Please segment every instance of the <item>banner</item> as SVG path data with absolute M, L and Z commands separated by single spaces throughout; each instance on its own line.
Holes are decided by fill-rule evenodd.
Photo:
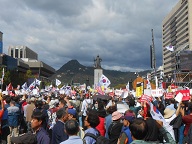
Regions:
M 151 102 L 152 101 L 152 97 L 147 95 L 142 95 L 140 99 L 140 102 L 145 102 L 149 103 L 149 100 Z
M 179 92 L 180 93 L 183 95 L 182 101 L 190 100 L 190 90 L 189 89 L 187 90 L 180 90 L 176 91 L 176 96 Z
M 156 90 L 151 90 L 151 95 L 154 97 L 158 97 L 163 96 L 163 89 L 154 89 Z
M 137 82 L 136 91 L 136 97 L 141 97 L 143 93 L 143 83 L 139 82 L 138 84 Z
M 167 92 L 169 93 L 165 93 L 165 99 L 169 99 L 174 98 L 174 93 L 172 92 Z
M 116 89 L 115 91 L 115 95 L 120 96 L 122 95 L 123 91 L 121 90 Z

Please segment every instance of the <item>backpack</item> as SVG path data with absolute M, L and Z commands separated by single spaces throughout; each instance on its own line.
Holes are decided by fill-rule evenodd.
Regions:
M 106 137 L 100 135 L 98 136 L 93 135 L 95 134 L 90 133 L 86 133 L 84 137 L 84 139 L 87 135 L 88 136 L 96 140 L 96 143 L 94 144 L 110 144 L 109 138 L 108 140 Z M 85 141 L 84 140 L 84 142 L 85 142 Z

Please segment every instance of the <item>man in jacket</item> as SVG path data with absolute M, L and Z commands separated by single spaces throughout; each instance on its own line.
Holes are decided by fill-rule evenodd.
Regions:
M 50 143 L 54 144 L 58 144 L 68 139 L 68 135 L 64 132 L 65 123 L 68 119 L 68 115 L 65 110 L 66 109 L 60 108 L 62 109 L 59 109 L 56 113 L 58 120 L 54 126 L 52 132 L 52 142 Z
M 20 111 L 18 107 L 16 106 L 15 105 L 15 101 L 11 101 L 10 103 L 10 107 L 7 108 L 8 112 L 8 123 L 10 130 L 10 135 L 8 135 L 8 143 L 10 143 L 10 136 L 16 136 L 18 135 L 18 131 L 19 119 Z
M 34 133 L 36 133 L 37 140 L 37 144 L 50 144 L 50 139 L 48 134 L 45 129 L 44 129 L 42 125 L 45 120 L 45 114 L 44 116 L 43 112 L 39 111 L 34 111 L 32 115 L 31 126 L 32 130 L 33 128 Z

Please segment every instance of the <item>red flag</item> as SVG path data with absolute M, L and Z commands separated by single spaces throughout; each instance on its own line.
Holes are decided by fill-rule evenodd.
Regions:
M 9 83 L 9 85 L 7 87 L 7 91 L 9 91 L 13 90 L 13 87 L 11 83 Z

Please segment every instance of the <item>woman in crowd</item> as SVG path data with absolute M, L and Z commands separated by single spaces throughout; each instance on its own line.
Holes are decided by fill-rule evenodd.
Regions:
M 98 126 L 96 128 L 100 133 L 101 136 L 105 136 L 106 131 L 105 126 L 105 120 L 106 112 L 104 108 L 104 102 L 102 100 L 98 100 L 97 102 L 98 108 L 97 109 L 97 113 L 99 117 L 100 122 Z
M 117 144 L 118 140 L 118 139 L 120 136 L 121 131 L 123 126 L 123 123 L 120 122 L 122 115 L 120 112 L 116 111 L 112 113 L 112 120 L 113 120 L 110 126 L 109 125 L 108 133 L 110 141 L 110 144 Z

